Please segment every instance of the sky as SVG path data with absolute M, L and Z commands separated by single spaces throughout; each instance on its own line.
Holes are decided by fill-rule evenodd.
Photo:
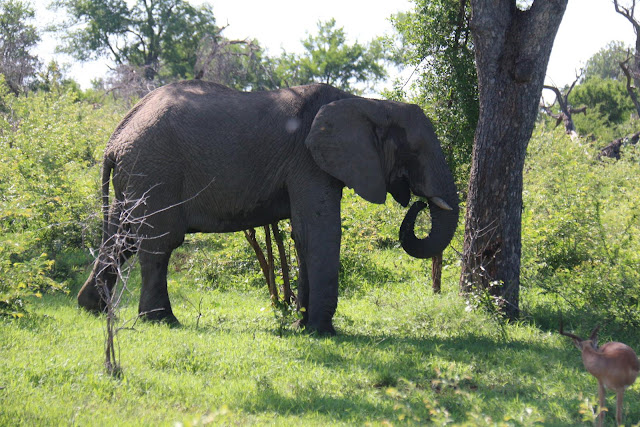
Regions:
M 337 26 L 344 28 L 349 41 L 367 42 L 376 36 L 394 32 L 388 17 L 395 13 L 412 9 L 413 2 L 406 0 L 326 0 L 322 2 L 305 0 L 189 0 L 194 4 L 200 4 L 205 1 L 212 4 L 217 26 L 227 26 L 222 35 L 232 39 L 256 38 L 271 55 L 278 55 L 283 49 L 289 52 L 299 52 L 303 49 L 300 41 L 310 34 L 316 34 L 318 22 L 336 18 Z M 561 87 L 574 81 L 577 71 L 582 67 L 588 58 L 613 40 L 620 40 L 631 46 L 635 41 L 635 35 L 631 24 L 615 12 L 611 0 L 570 0 L 557 35 L 547 71 L 547 83 Z M 69 74 L 85 88 L 90 87 L 91 79 L 103 76 L 108 71 L 107 60 L 70 66 Z M 48 24 L 61 17 L 45 8 L 50 0 L 35 0 L 38 25 Z M 50 35 L 46 35 L 36 53 L 47 61 L 55 56 L 56 40 Z M 70 58 L 58 56 L 60 62 L 73 62 Z

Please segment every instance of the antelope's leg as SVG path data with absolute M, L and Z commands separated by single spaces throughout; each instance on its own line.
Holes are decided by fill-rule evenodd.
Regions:
M 598 383 L 599 389 L 598 387 L 599 397 L 599 403 L 598 426 L 602 427 L 604 423 L 604 418 L 606 409 L 605 408 L 605 398 L 606 394 L 604 384 L 599 380 L 598 379 Z
M 617 390 L 616 403 L 616 417 L 617 425 L 622 425 L 623 415 L 623 403 L 624 389 L 620 390 Z

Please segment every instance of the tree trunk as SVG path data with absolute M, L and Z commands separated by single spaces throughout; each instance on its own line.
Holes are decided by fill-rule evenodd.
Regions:
M 270 226 L 265 224 L 264 228 L 265 236 L 265 243 L 267 251 L 267 260 L 268 270 L 267 283 L 270 293 L 273 302 L 277 302 L 279 297 L 278 296 L 278 292 L 277 285 L 275 281 L 275 267 L 271 237 Z
M 287 305 L 291 305 L 294 298 L 293 294 L 291 290 L 289 274 L 289 261 L 285 249 L 284 244 L 280 230 L 278 226 L 278 222 L 273 222 L 271 226 L 278 249 L 280 260 L 281 267 L 282 271 L 283 287 L 283 295 L 284 301 Z
M 432 258 L 432 270 L 431 274 L 432 280 L 432 288 L 434 293 L 437 294 L 441 293 L 442 266 L 443 262 L 443 254 L 441 253 L 433 257 Z
M 528 11 L 518 10 L 515 0 L 471 0 L 472 8 L 471 29 L 475 45 L 479 92 L 480 112 L 475 137 L 468 194 L 461 278 L 460 285 L 463 291 L 470 291 L 475 287 L 489 289 L 492 294 L 501 298 L 504 312 L 509 318 L 517 318 L 519 314 L 519 285 L 521 245 L 521 223 L 523 172 L 526 149 L 534 127 L 546 70 L 554 39 L 566 7 L 568 0 L 535 0 Z

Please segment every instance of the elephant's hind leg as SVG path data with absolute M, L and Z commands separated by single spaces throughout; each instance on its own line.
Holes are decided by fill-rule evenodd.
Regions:
M 117 269 L 125 263 L 135 252 L 132 247 L 126 248 L 126 239 L 120 239 L 116 237 L 119 229 L 119 220 L 122 210 L 122 206 L 120 202 L 114 201 L 110 208 L 108 224 L 104 225 L 107 229 L 106 237 L 103 236 L 103 241 L 99 250 L 99 254 L 93 265 L 92 272 L 79 292 L 77 298 L 79 306 L 96 313 L 105 311 L 107 303 L 106 298 L 106 294 L 111 293 L 118 279 Z
M 172 310 L 167 288 L 167 272 L 171 251 L 165 252 L 157 252 L 140 250 L 139 255 L 139 260 L 141 268 L 142 282 L 142 286 L 139 307 L 139 315 L 146 320 L 161 321 L 171 324 L 177 324 L 179 323 Z

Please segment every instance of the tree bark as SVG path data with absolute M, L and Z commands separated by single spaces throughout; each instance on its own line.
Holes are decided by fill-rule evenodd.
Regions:
M 283 295 L 284 301 L 287 305 L 291 304 L 294 298 L 293 294 L 291 290 L 289 274 L 289 261 L 286 255 L 284 244 L 277 222 L 274 222 L 271 226 L 278 249 L 282 271 L 283 285 Z
M 433 257 L 432 258 L 432 270 L 431 274 L 432 280 L 432 288 L 434 293 L 437 294 L 441 293 L 442 266 L 443 262 L 443 254 L 441 253 Z
M 267 283 L 271 297 L 275 303 L 278 301 L 278 292 L 277 285 L 275 281 L 275 266 L 273 254 L 273 249 L 271 239 L 271 234 L 269 225 L 265 225 L 264 227 L 265 237 L 265 243 L 267 251 L 267 258 L 268 272 Z
M 257 257 L 260 266 L 266 281 L 271 296 L 273 296 L 271 283 L 270 280 L 271 276 L 270 272 L 269 272 L 272 268 L 265 257 L 263 252 L 258 242 L 257 242 L 255 229 L 252 228 L 244 231 L 245 238 L 253 249 Z
M 503 313 L 510 318 L 518 318 L 519 304 L 523 172 L 526 149 L 533 130 L 547 66 L 554 39 L 563 16 L 568 0 L 535 0 L 528 11 L 518 10 L 515 0 L 471 0 L 472 8 L 471 29 L 475 47 L 479 90 L 480 113 L 475 135 L 467 203 L 461 279 L 460 284 L 462 290 L 468 292 L 477 287 L 490 290 L 493 295 L 501 297 Z
M 638 99 L 637 86 L 632 85 L 632 73 L 627 64 L 630 58 L 629 57 L 624 61 L 618 63 L 625 75 L 627 81 L 626 86 L 627 91 L 634 105 L 640 118 L 640 102 Z M 636 72 L 637 75 L 637 69 Z

